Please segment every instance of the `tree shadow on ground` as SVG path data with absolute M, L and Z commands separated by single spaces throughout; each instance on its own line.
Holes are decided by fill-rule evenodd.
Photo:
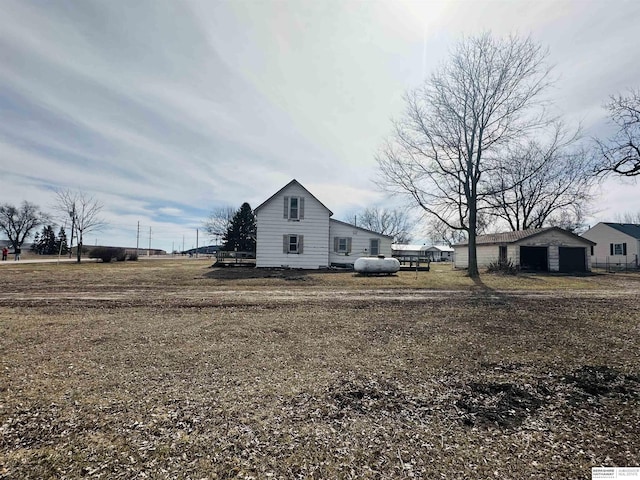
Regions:
M 472 295 L 475 300 L 484 304 L 497 305 L 507 305 L 511 304 L 509 296 L 486 285 L 482 280 L 480 276 L 476 277 L 472 277 L 474 284 L 471 289 Z

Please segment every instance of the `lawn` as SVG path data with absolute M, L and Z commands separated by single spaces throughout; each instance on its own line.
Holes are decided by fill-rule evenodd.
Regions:
M 434 264 L 430 272 L 404 272 L 388 277 L 362 277 L 349 273 L 212 269 L 206 260 L 164 260 L 103 264 L 2 265 L 0 278 L 0 478 L 451 478 L 590 478 L 591 466 L 640 466 L 640 275 L 630 273 L 577 277 L 534 275 L 504 276 L 484 275 L 476 283 L 445 264 Z

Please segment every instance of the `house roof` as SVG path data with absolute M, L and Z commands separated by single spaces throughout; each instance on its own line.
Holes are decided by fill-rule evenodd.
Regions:
M 396 244 L 392 244 L 392 250 L 401 251 L 419 251 L 426 250 L 426 245 L 416 245 Z
M 334 219 L 330 219 L 330 222 L 332 222 L 336 223 L 363 231 L 368 233 L 377 235 L 383 237 L 389 238 L 393 238 L 392 236 L 381 234 L 377 232 L 354 225 L 349 223 Z
M 526 239 L 551 231 L 559 231 L 567 235 L 572 236 L 588 244 L 595 245 L 596 243 L 583 237 L 581 237 L 559 227 L 544 227 L 546 228 L 524 230 L 482 235 L 478 235 L 476 238 L 476 245 L 485 245 L 509 243 L 514 243 Z M 468 242 L 462 242 L 453 246 L 463 246 L 468 245 Z
M 442 252 L 453 252 L 454 250 L 452 247 L 439 245 L 435 245 L 430 247 L 426 250 L 436 250 Z
M 615 223 L 603 222 L 604 224 L 636 239 L 640 239 L 640 224 L 619 223 Z
M 321 202 L 312 194 L 301 184 L 297 180 L 293 179 L 287 184 L 254 209 L 254 214 L 260 209 L 283 191 L 292 185 L 297 185 L 305 191 L 309 195 L 315 199 L 319 203 L 329 212 L 329 216 L 333 216 L 333 212 Z

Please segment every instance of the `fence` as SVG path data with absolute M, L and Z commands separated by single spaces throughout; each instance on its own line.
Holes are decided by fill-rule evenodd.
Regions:
M 607 256 L 603 258 L 592 257 L 591 265 L 592 269 L 602 269 L 608 272 L 627 271 L 639 270 L 639 264 L 637 256 L 620 258 L 621 257 L 612 258 Z

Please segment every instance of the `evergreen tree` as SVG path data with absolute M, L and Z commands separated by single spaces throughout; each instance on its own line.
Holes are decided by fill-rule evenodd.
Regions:
M 255 252 L 256 244 L 255 238 L 256 232 L 255 216 L 249 204 L 245 202 L 238 211 L 234 214 L 229 227 L 223 237 L 224 245 L 225 250 L 235 250 L 240 251 Z
M 36 241 L 34 241 L 34 248 L 35 252 L 42 255 L 52 255 L 57 253 L 56 247 L 57 245 L 55 234 L 52 226 L 47 224 L 42 230 L 37 237 Z
M 56 242 L 56 253 L 60 253 L 63 255 L 67 254 L 69 250 L 66 233 L 63 227 L 60 228 Z

